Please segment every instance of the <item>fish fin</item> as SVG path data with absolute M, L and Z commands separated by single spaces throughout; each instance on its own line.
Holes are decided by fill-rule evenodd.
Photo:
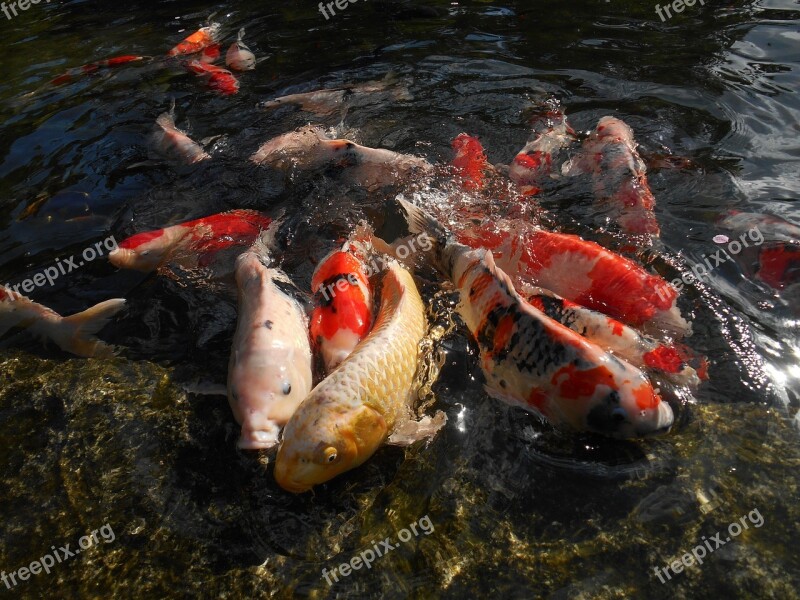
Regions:
M 394 430 L 387 440 L 386 444 L 404 447 L 412 444 L 418 441 L 434 437 L 443 427 L 447 421 L 445 413 L 438 410 L 434 416 L 425 416 L 417 420 L 408 420 L 403 423 Z
M 440 250 L 444 248 L 450 239 L 451 235 L 437 220 L 422 209 L 401 198 L 396 199 L 406 213 L 406 218 L 410 232 L 417 235 L 426 233 L 433 238 L 434 247 Z
M 283 222 L 282 215 L 272 222 L 256 239 L 251 248 L 251 251 L 257 254 L 265 267 L 270 268 L 273 262 L 272 255 L 272 251 L 276 245 L 276 236 Z
M 157 125 L 165 129 L 171 129 L 178 130 L 175 122 L 176 112 L 176 102 L 173 97 L 169 111 L 162 113 L 156 120 L 156 125 Z
M 237 42 L 241 44 L 245 34 L 245 28 L 243 27 L 239 29 L 237 36 Z
M 518 292 L 510 276 L 496 265 L 492 252 L 490 250 L 486 250 L 484 259 L 486 267 L 490 272 L 498 281 L 506 286 L 510 295 L 521 301 L 525 301 Z
M 50 330 L 45 333 L 63 350 L 84 357 L 109 357 L 114 355 L 113 347 L 98 339 L 94 335 L 102 329 L 114 315 L 123 309 L 126 303 L 125 299 L 112 299 L 98 304 L 80 313 L 64 318 Z

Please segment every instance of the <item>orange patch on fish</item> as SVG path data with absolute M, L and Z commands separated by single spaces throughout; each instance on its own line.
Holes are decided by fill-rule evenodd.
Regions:
M 589 398 L 593 395 L 598 386 L 605 386 L 612 390 L 617 388 L 613 374 L 606 366 L 599 366 L 586 370 L 580 370 L 573 363 L 556 371 L 551 380 L 552 385 L 560 386 L 560 395 L 569 399 Z M 637 403 L 640 401 L 637 396 Z

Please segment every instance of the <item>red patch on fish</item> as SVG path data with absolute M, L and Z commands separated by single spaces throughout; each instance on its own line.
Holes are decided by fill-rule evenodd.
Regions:
M 565 398 L 570 399 L 590 398 L 595 392 L 598 386 L 607 386 L 611 391 L 617 388 L 613 373 L 606 367 L 601 365 L 587 370 L 581 370 L 572 363 L 556 371 L 551 380 L 552 385 L 560 387 L 560 395 Z
M 782 243 L 770 247 L 766 247 L 761 250 L 759 258 L 760 266 L 757 277 L 775 289 L 780 290 L 800 279 L 800 246 L 786 243 Z
M 645 353 L 643 357 L 645 363 L 648 367 L 655 368 L 668 373 L 677 373 L 681 371 L 684 365 L 684 361 L 676 349 L 668 346 L 661 345 L 654 350 Z
M 208 28 L 201 28 L 186 38 L 168 52 L 168 56 L 176 56 L 196 53 L 202 50 L 209 45 L 216 41 Z
M 463 132 L 452 141 L 452 148 L 457 153 L 451 164 L 462 180 L 462 186 L 467 190 L 476 190 L 483 187 L 485 171 L 488 166 L 487 157 L 480 141 L 476 138 Z
M 639 387 L 633 392 L 637 406 L 642 410 L 646 410 L 656 408 L 662 400 L 655 392 L 651 385 L 649 384 L 644 384 Z
M 219 92 L 224 95 L 233 95 L 239 92 L 239 82 L 233 74 L 229 70 L 213 65 L 194 60 L 186 63 L 186 68 L 199 76 L 205 78 L 207 86 L 211 89 Z

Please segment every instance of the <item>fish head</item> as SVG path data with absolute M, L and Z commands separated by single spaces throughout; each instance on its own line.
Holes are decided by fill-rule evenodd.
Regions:
M 586 429 L 605 436 L 620 439 L 630 439 L 653 436 L 668 432 L 674 422 L 674 414 L 669 404 L 661 399 L 649 384 L 643 384 L 631 393 L 626 390 L 612 390 L 589 411 L 586 420 Z
M 388 431 L 386 421 L 377 410 L 362 404 L 342 411 L 330 410 L 320 410 L 325 401 L 320 397 L 307 399 L 311 404 L 304 403 L 285 428 L 282 442 L 278 451 L 275 467 L 275 479 L 282 488 L 293 493 L 302 493 L 360 465 L 372 455 L 384 441 Z
M 110 262 L 118 268 L 136 270 L 146 272 L 154 271 L 165 261 L 171 248 L 177 241 L 170 240 L 171 234 L 163 229 L 157 231 L 147 232 L 135 235 L 121 242 L 118 247 L 109 253 L 108 257 Z

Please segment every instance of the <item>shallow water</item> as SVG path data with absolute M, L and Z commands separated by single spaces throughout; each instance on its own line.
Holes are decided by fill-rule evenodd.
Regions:
M 680 307 L 695 320 L 691 347 L 711 357 L 710 381 L 678 411 L 677 427 L 662 439 L 625 443 L 555 432 L 533 417 L 484 395 L 474 350 L 459 327 L 432 344 L 445 359 L 431 398 L 450 420 L 434 441 L 407 449 L 384 448 L 362 467 L 297 498 L 278 489 L 265 458 L 236 451 L 237 427 L 224 398 L 186 394 L 182 385 L 200 380 L 223 383 L 237 313 L 227 280 L 206 281 L 189 272 L 160 277 L 117 271 L 100 258 L 30 296 L 66 315 L 108 298 L 127 297 L 131 306 L 100 335 L 123 350 L 111 361 L 72 359 L 20 332 L 1 340 L 0 569 L 8 573 L 108 523 L 115 538 L 2 592 L 9 597 L 240 597 L 451 598 L 493 593 L 503 598 L 796 598 L 800 584 L 798 540 L 800 325 L 790 301 L 751 279 L 744 261 L 716 269 L 707 285 L 689 286 Z M 646 155 L 670 153 L 691 159 L 693 167 L 650 171 L 664 246 L 637 257 L 670 279 L 716 250 L 717 220 L 728 209 L 770 213 L 800 223 L 800 97 L 800 9 L 796 1 L 708 2 L 661 24 L 651 2 L 358 2 L 327 22 L 310 3 L 129 3 L 121 16 L 112 5 L 81 1 L 34 5 L 9 22 L 0 16 L 7 48 L 2 59 L 0 166 L 0 282 L 15 283 L 114 234 L 116 239 L 235 207 L 286 213 L 283 266 L 306 288 L 315 262 L 362 217 L 383 226 L 386 198 L 320 179 L 281 181 L 245 160 L 264 140 L 313 120 L 362 142 L 447 162 L 451 140 L 463 130 L 480 137 L 493 163 L 507 163 L 527 141 L 530 111 L 546 99 L 558 98 L 576 130 L 588 131 L 602 115 L 617 114 L 632 126 Z M 72 67 L 119 54 L 161 55 L 215 10 L 230 36 L 243 25 L 252 50 L 268 59 L 242 78 L 241 92 L 231 99 L 204 91 L 193 76 L 155 60 L 50 88 L 46 82 Z M 389 71 L 410 79 L 411 100 L 362 105 L 321 119 L 287 108 L 265 113 L 255 105 L 279 95 L 381 78 Z M 591 186 L 584 181 L 559 179 L 539 199 L 560 229 L 613 245 L 617 242 L 591 203 Z M 180 172 L 148 157 L 147 136 L 174 98 L 180 123 L 196 140 L 215 135 L 209 163 Z M 709 539 L 755 509 L 764 519 L 663 585 L 653 572 Z M 427 516 L 433 528 L 329 586 L 322 574 Z M 420 280 L 434 320 L 449 329 L 451 300 L 434 281 Z

